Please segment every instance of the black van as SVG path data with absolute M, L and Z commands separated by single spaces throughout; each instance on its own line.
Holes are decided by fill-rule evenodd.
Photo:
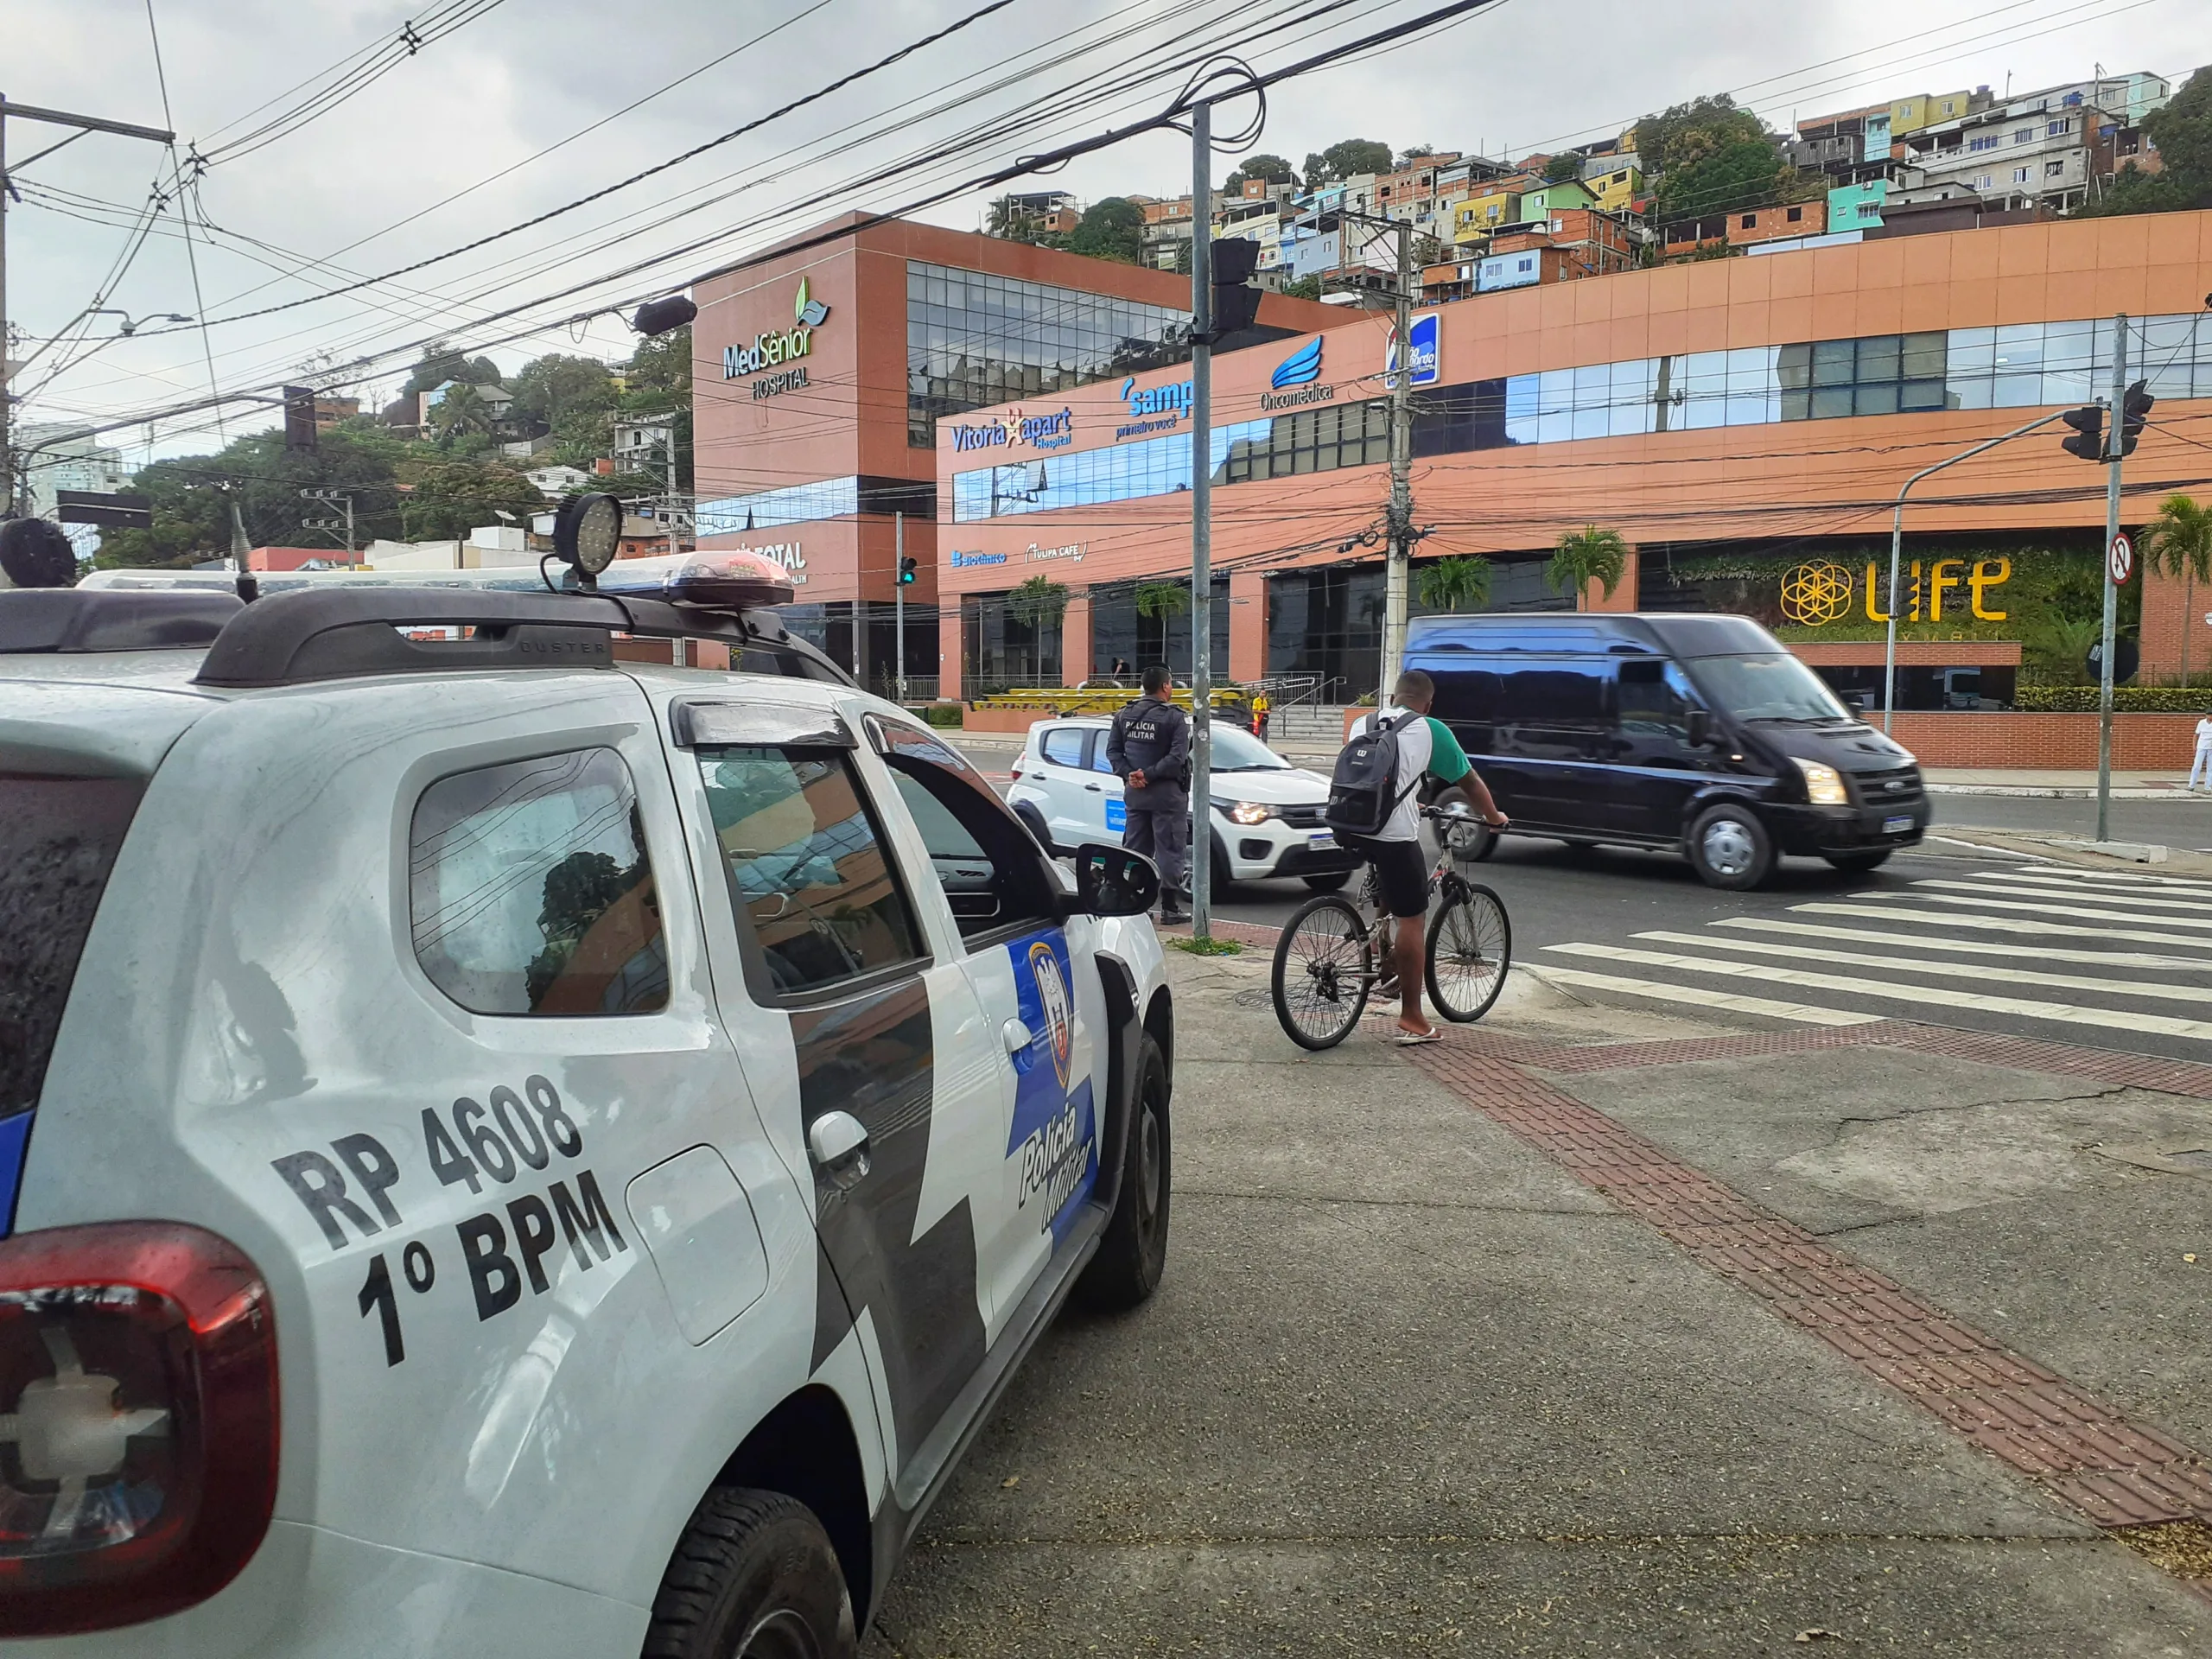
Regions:
M 1930 810 L 1913 755 L 1849 713 L 1824 683 L 1769 632 L 1745 618 L 1717 614 L 1551 613 L 1427 616 L 1410 622 L 1405 662 L 1435 678 L 1434 715 L 1452 728 L 1517 832 L 1572 842 L 1681 849 L 1711 886 L 1748 890 L 1766 880 L 1778 854 L 1818 855 L 1842 871 L 1866 871 L 1923 836 Z

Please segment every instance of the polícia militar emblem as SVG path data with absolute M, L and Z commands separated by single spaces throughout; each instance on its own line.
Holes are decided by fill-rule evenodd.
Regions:
M 1063 1087 L 1068 1083 L 1072 1058 L 1072 1006 L 1066 981 L 1052 941 L 1038 939 L 1029 946 L 1029 963 L 1037 991 L 1056 1073 Z

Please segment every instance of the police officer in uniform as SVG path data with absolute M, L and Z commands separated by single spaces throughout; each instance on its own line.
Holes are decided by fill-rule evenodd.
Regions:
M 1184 922 L 1189 870 L 1189 718 L 1170 698 L 1171 677 L 1164 665 L 1145 670 L 1142 695 L 1115 715 L 1106 747 L 1109 763 L 1125 785 L 1125 848 L 1152 856 L 1160 871 L 1163 924 Z

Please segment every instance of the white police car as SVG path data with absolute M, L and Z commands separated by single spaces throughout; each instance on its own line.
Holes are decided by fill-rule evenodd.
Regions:
M 1243 728 L 1217 721 L 1211 723 L 1212 773 L 1211 835 L 1213 884 L 1218 888 L 1236 880 L 1298 876 L 1316 892 L 1342 887 L 1360 861 L 1339 845 L 1320 817 L 1330 791 L 1327 779 L 1291 763 Z M 1034 723 L 1013 771 L 1006 798 L 1041 842 L 1058 849 L 1120 839 L 1127 821 L 1122 785 L 1106 758 L 1110 718 L 1072 715 Z
M 0 1636 L 55 1656 L 849 1656 L 905 1545 L 1024 1354 L 1071 1294 L 1109 1308 L 1142 1300 L 1162 1273 L 1167 1230 L 1172 1010 L 1146 908 L 1157 878 L 1118 848 L 1079 857 L 1076 893 L 965 760 L 896 708 L 859 692 L 764 613 L 671 604 L 702 593 L 727 607 L 789 596 L 779 571 L 743 554 L 695 561 L 657 599 L 340 584 L 258 597 L 111 586 L 0 596 Z M 617 660 L 624 636 L 678 636 L 749 672 L 699 671 Z

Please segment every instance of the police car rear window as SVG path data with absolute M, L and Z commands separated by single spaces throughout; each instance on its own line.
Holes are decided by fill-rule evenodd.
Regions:
M 28 1111 L 36 1104 L 70 988 L 101 896 L 144 787 L 140 780 L 62 778 L 0 772 L 0 1117 Z
M 418 961 L 434 984 L 466 1009 L 489 1014 L 564 1015 L 639 1014 L 666 1007 L 668 978 L 660 911 L 632 781 L 619 754 L 595 748 L 474 770 L 442 779 L 426 789 L 415 810 L 410 837 L 411 934 Z

